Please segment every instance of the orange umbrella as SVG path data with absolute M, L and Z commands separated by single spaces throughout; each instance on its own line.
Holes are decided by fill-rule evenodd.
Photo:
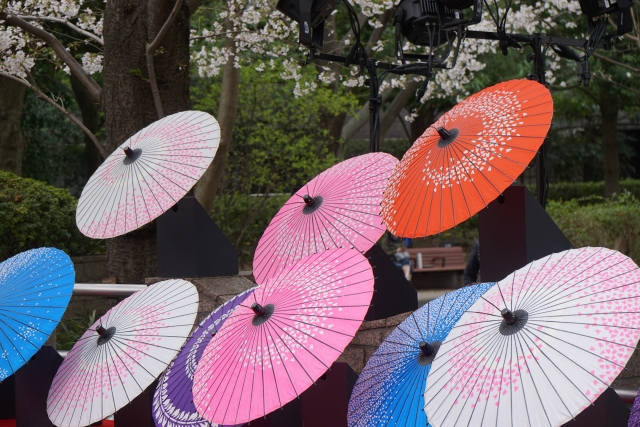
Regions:
M 469 218 L 487 205 L 512 184 L 528 165 L 545 139 L 551 123 L 553 112 L 553 103 L 550 93 L 542 84 L 528 80 L 512 80 L 488 88 L 470 97 L 457 105 L 438 119 L 410 148 L 396 167 L 385 191 L 381 215 L 389 231 L 398 236 L 407 237 L 422 237 L 442 232 Z

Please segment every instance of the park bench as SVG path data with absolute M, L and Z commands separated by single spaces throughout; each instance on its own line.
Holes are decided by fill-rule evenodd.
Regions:
M 461 246 L 454 246 L 452 247 L 436 247 L 414 248 L 408 248 L 413 269 L 413 273 L 434 272 L 463 271 L 466 265 L 465 256 Z

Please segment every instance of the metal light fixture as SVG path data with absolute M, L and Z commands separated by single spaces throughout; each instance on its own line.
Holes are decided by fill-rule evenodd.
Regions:
M 299 43 L 308 46 L 322 47 L 322 42 L 324 30 L 324 22 L 338 6 L 341 0 L 279 0 L 276 7 L 280 12 L 299 23 Z

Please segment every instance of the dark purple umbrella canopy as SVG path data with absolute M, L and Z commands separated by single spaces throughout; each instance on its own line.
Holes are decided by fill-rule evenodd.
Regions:
M 628 423 L 628 427 L 640 427 L 640 390 L 638 395 L 635 399 L 632 408 Z
M 157 427 L 208 427 L 213 426 L 208 421 L 200 417 L 193 402 L 192 390 L 194 373 L 205 348 L 235 308 L 239 305 L 253 292 L 255 288 L 251 288 L 228 301 L 218 308 L 205 318 L 191 335 L 168 368 L 159 379 L 153 400 L 153 417 Z

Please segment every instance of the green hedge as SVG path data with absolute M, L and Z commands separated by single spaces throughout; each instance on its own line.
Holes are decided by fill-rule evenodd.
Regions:
M 620 196 L 611 200 L 600 199 L 600 203 L 590 203 L 584 206 L 585 199 L 577 199 L 563 202 L 559 201 L 549 201 L 547 211 L 552 218 L 575 247 L 596 246 L 622 250 L 638 264 L 640 264 L 640 200 L 627 191 Z
M 548 200 L 570 200 L 582 198 L 588 198 L 594 196 L 600 197 L 604 196 L 604 182 L 570 182 L 550 183 L 549 188 Z M 627 179 L 620 181 L 621 192 L 628 192 L 640 200 L 640 180 Z M 535 186 L 529 186 L 530 191 L 535 195 L 536 193 Z
M 75 221 L 76 199 L 65 190 L 56 188 L 32 179 L 22 178 L 7 172 L 0 171 L 0 261 L 26 250 L 39 247 L 55 247 L 64 251 L 70 255 L 77 255 L 104 251 L 104 245 L 102 241 L 94 240 L 82 235 L 77 228 Z

